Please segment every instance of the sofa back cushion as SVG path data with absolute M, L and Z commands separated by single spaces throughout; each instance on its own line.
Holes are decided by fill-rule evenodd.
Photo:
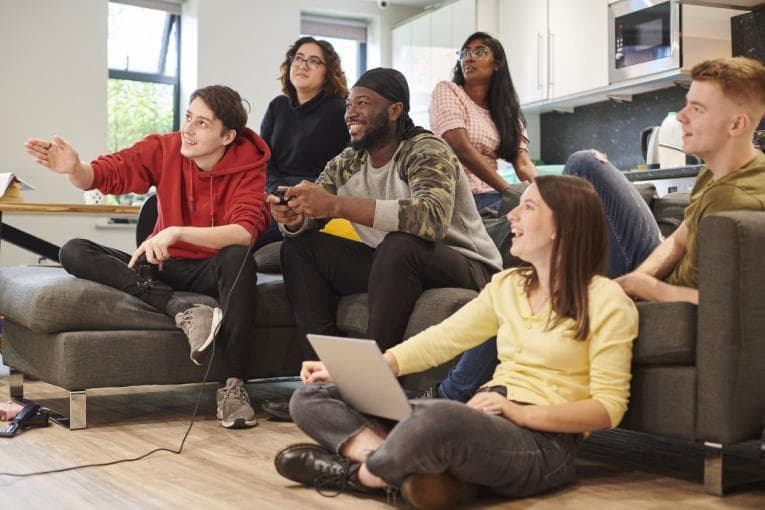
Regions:
M 671 234 L 681 223 L 684 217 L 684 209 L 688 206 L 691 194 L 683 192 L 673 192 L 654 200 L 652 208 L 653 213 L 656 220 L 662 233 L 665 237 Z

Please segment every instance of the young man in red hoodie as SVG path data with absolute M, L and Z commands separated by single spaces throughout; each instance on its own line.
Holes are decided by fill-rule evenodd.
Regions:
M 247 250 L 266 228 L 270 217 L 264 203 L 265 168 L 271 153 L 264 141 L 246 126 L 247 116 L 240 95 L 228 87 L 217 85 L 199 89 L 192 93 L 181 131 L 162 135 L 151 135 L 127 149 L 97 158 L 89 164 L 81 162 L 77 152 L 56 134 L 52 140 L 30 139 L 25 144 L 26 150 L 37 162 L 53 171 L 67 176 L 72 184 L 83 190 L 98 188 L 102 193 L 121 194 L 131 192 L 146 193 L 152 185 L 157 187 L 158 217 L 152 234 L 131 254 L 81 239 L 70 240 L 60 250 L 60 261 L 66 270 L 77 277 L 99 282 L 132 294 L 159 310 L 172 316 L 189 339 L 192 360 L 199 365 L 198 356 L 217 338 L 222 345 L 226 379 L 217 393 L 217 416 L 223 427 L 236 428 L 257 425 L 255 414 L 243 385 L 250 353 L 249 338 L 254 327 L 257 266 Z M 191 304 L 180 299 L 172 291 L 192 291 L 216 297 L 222 308 Z

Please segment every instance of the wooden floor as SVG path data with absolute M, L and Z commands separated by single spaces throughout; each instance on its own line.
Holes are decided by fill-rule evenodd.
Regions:
M 0 508 L 140 508 L 144 510 L 159 508 L 251 509 L 390 508 L 384 498 L 362 498 L 349 494 L 327 499 L 311 489 L 299 487 L 280 477 L 273 468 L 273 457 L 283 446 L 307 439 L 293 424 L 270 422 L 264 417 L 255 429 L 233 431 L 221 429 L 215 419 L 214 387 L 208 386 L 203 392 L 199 421 L 195 423 L 182 454 L 159 453 L 140 461 L 49 475 L 15 478 L 0 475 Z M 31 429 L 12 439 L 0 439 L 0 472 L 22 473 L 137 456 L 158 447 L 177 448 L 186 428 L 200 385 L 97 390 L 88 393 L 88 429 L 72 432 L 55 425 L 42 429 Z M 563 491 L 543 497 L 514 501 L 484 498 L 476 508 L 629 510 L 640 509 L 765 509 L 765 487 L 759 486 L 721 498 L 706 495 L 698 482 L 681 477 L 586 459 L 579 461 L 578 484 Z M 65 410 L 67 393 L 40 382 L 26 382 L 25 396 L 51 407 Z M 254 400 L 262 400 L 289 391 L 288 385 L 249 384 L 247 389 Z M 0 401 L 8 398 L 7 377 L 0 377 Z

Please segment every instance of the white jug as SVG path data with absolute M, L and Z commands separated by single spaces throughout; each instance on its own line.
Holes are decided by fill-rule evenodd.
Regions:
M 658 161 L 660 168 L 669 168 L 682 166 L 686 165 L 686 156 L 682 146 L 682 127 L 676 116 L 676 112 L 669 112 L 663 121 L 659 130 L 658 139 Z

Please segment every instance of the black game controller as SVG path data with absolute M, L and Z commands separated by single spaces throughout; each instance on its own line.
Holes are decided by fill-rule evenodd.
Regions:
M 277 205 L 287 205 L 288 201 L 285 197 L 285 193 L 289 188 L 285 186 L 280 186 L 270 193 L 280 199 L 278 203 L 277 201 Z
M 154 279 L 153 268 L 152 264 L 148 263 L 145 253 L 142 253 L 136 260 L 132 269 L 135 271 L 138 283 L 142 287 L 151 283 Z

